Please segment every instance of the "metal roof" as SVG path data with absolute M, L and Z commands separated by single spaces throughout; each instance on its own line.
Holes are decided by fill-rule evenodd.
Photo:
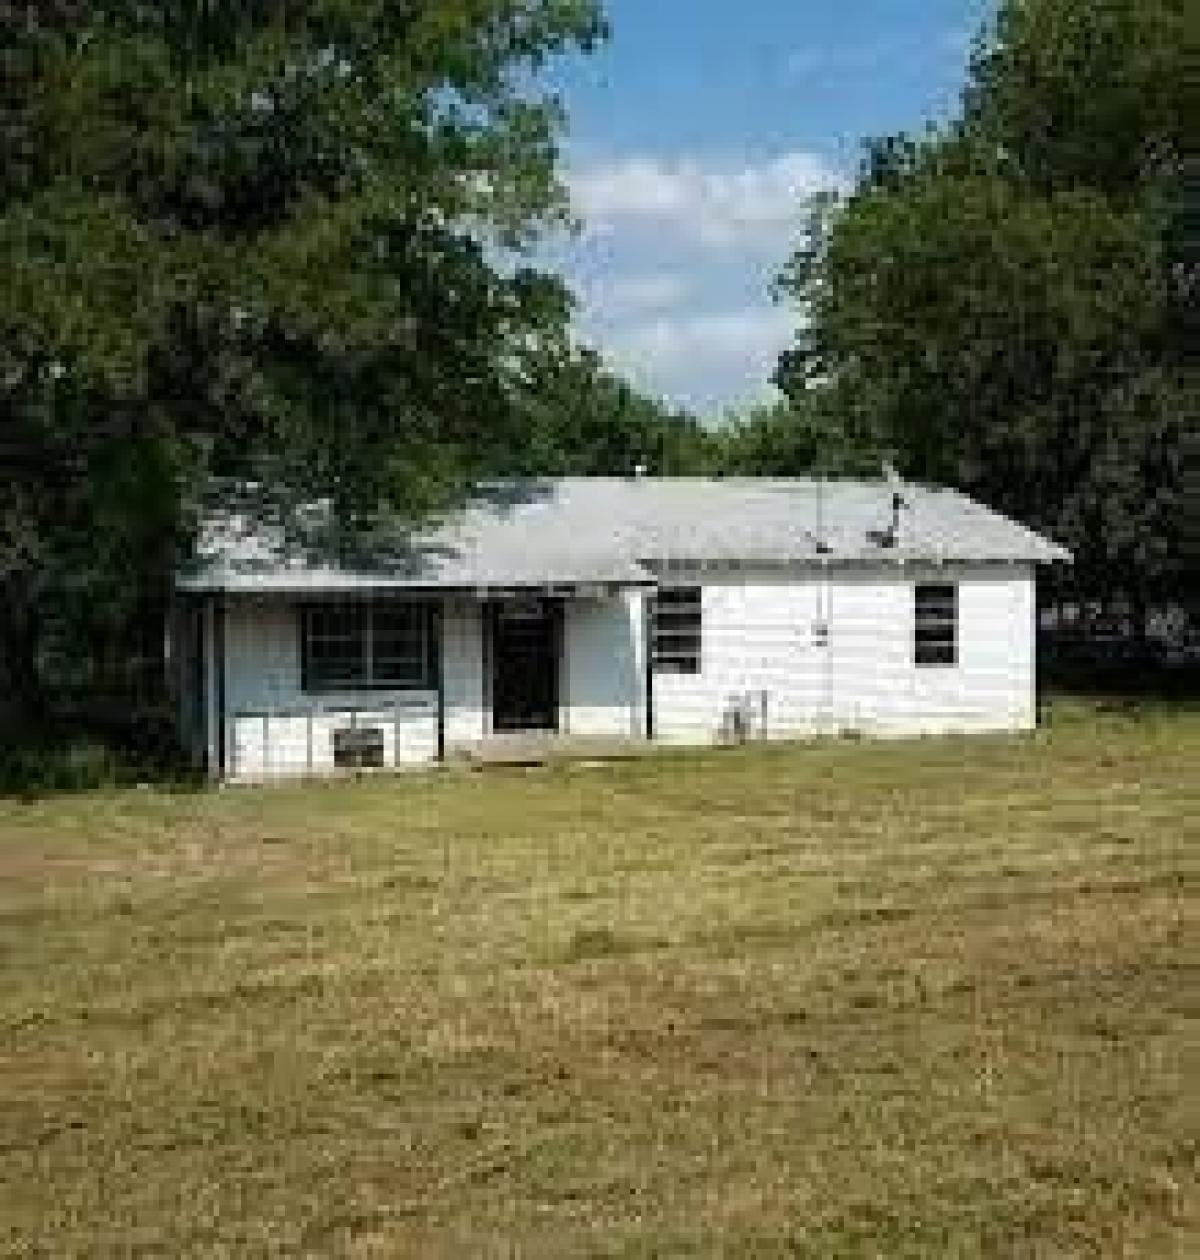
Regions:
M 1040 563 L 1071 560 L 1067 550 L 956 491 L 911 484 L 897 488 L 903 499 L 895 540 L 888 539 L 895 486 L 883 481 L 733 478 L 708 479 L 631 477 L 514 480 L 483 485 L 464 508 L 388 541 L 354 564 L 332 564 L 316 551 L 285 543 L 283 531 L 230 512 L 213 516 L 203 533 L 198 564 L 178 577 L 181 590 L 289 592 L 360 589 L 483 589 L 591 585 L 647 585 L 663 567 L 679 565 L 882 564 L 917 561 Z

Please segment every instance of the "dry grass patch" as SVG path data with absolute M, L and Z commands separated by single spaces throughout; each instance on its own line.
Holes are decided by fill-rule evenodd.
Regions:
M 0 806 L 0 1247 L 14 1255 L 1185 1256 L 1200 1244 L 1195 1171 L 1199 1130 L 1187 1083 L 1197 1064 L 1197 715 L 1061 719 L 1036 738 L 760 749 L 542 772 L 457 773 L 394 782 L 190 795 L 126 792 Z

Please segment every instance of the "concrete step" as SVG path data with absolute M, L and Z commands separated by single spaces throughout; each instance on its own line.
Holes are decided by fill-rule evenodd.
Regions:
M 621 737 L 601 737 L 530 733 L 499 734 L 482 741 L 452 745 L 447 750 L 447 760 L 478 766 L 537 766 L 566 761 L 602 761 L 631 759 L 650 755 L 657 746 L 647 741 Z

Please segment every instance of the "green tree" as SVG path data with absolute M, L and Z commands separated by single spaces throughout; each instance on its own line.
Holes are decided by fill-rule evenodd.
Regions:
M 524 390 L 524 441 L 514 450 L 502 470 L 520 475 L 567 475 L 630 476 L 639 466 L 654 476 L 702 475 L 711 469 L 716 455 L 716 442 L 693 416 L 642 393 L 607 367 L 594 350 L 566 345 L 552 348 L 531 364 Z
M 816 381 L 833 391 L 846 429 L 894 452 L 909 476 L 952 482 L 1059 538 L 1077 553 L 1073 582 L 1093 595 L 1121 594 L 1142 605 L 1195 587 L 1195 551 L 1185 444 L 1196 415 L 1197 385 L 1185 351 L 1195 272 L 1186 243 L 1184 4 L 1173 0 L 1009 0 L 976 46 L 960 119 L 924 137 L 892 136 L 869 144 L 857 186 L 841 205 L 820 207 L 808 243 L 793 257 L 779 284 L 804 316 L 802 330 L 779 366 L 778 381 L 792 400 L 804 398 Z
M 785 400 L 755 406 L 744 414 L 730 415 L 713 436 L 719 450 L 714 458 L 721 471 L 731 475 L 781 477 L 814 476 L 878 476 L 885 453 L 869 435 L 857 435 L 848 422 L 835 391 L 814 386 Z
M 199 489 L 211 475 L 253 478 L 286 495 L 331 494 L 346 517 L 426 509 L 511 448 L 521 433 L 525 360 L 562 333 L 569 305 L 560 283 L 510 261 L 566 209 L 556 174 L 559 104 L 536 89 L 536 72 L 552 55 L 591 47 L 605 32 L 594 0 L 211 0 L 154 5 L 135 0 L 57 1 L 38 6 L 0 3 L 0 689 L 22 725 L 43 709 L 48 655 L 86 660 L 105 626 L 116 636 L 166 599 L 173 564 L 189 545 Z

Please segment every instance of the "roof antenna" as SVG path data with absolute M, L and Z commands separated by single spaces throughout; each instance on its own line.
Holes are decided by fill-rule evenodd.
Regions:
M 886 530 L 868 530 L 868 536 L 882 548 L 895 548 L 899 542 L 902 510 L 908 506 L 904 493 L 904 482 L 891 457 L 882 460 L 882 471 L 884 480 L 891 490 L 891 522 Z
M 818 555 L 828 555 L 831 549 L 825 535 L 825 506 L 824 501 L 825 479 L 823 473 L 818 472 L 816 477 L 815 496 L 816 521 L 815 540 L 815 548 Z

